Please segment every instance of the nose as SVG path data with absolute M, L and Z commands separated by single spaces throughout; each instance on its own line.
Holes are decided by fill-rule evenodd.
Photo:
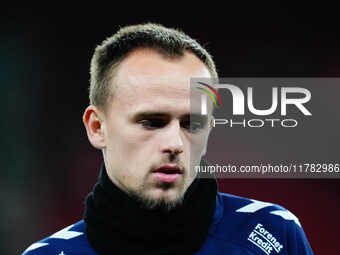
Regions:
M 162 153 L 167 153 L 172 155 L 176 155 L 182 153 L 184 148 L 183 137 L 183 135 L 179 121 L 172 120 L 168 125 L 163 131 L 162 138 L 161 149 Z

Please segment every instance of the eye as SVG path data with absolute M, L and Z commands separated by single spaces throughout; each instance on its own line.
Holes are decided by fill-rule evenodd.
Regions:
M 157 118 L 153 119 L 144 119 L 137 122 L 139 123 L 144 127 L 148 129 L 152 129 L 161 128 L 165 126 L 166 125 L 166 121 L 162 119 L 158 119 Z
M 205 122 L 202 120 L 193 119 L 189 120 L 186 120 L 182 122 L 181 126 L 186 129 L 189 130 L 190 133 L 196 133 L 198 132 L 205 127 Z

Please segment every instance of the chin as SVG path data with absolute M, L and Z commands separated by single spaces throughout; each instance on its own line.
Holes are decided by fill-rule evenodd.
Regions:
M 170 211 L 181 206 L 183 202 L 183 196 L 180 196 L 176 197 L 165 197 L 154 199 L 149 200 L 145 205 L 146 205 L 146 208 L 151 209 L 158 209 L 166 211 Z
M 138 194 L 137 196 L 137 200 L 141 203 L 144 208 L 153 210 L 155 209 L 159 209 L 167 211 L 169 211 L 177 207 L 182 205 L 183 201 L 184 195 L 183 189 L 181 189 L 178 187 L 173 187 L 171 188 L 164 189 L 160 188 L 155 189 L 157 190 L 152 190 L 148 192 L 143 192 Z

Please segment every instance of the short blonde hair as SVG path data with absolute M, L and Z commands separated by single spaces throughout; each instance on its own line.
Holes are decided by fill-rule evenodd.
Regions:
M 207 67 L 214 79 L 218 77 L 215 65 L 211 56 L 199 43 L 181 31 L 176 29 L 168 28 L 158 24 L 148 23 L 146 24 L 134 25 L 121 28 L 117 33 L 103 41 L 101 45 L 97 46 L 94 53 L 91 61 L 90 74 L 90 81 L 89 94 L 90 104 L 95 105 L 105 112 L 106 106 L 113 93 L 113 89 L 109 87 L 110 82 L 114 76 L 116 68 L 129 53 L 138 48 L 149 48 L 157 50 L 161 54 L 167 57 L 182 57 L 187 50 L 195 54 Z

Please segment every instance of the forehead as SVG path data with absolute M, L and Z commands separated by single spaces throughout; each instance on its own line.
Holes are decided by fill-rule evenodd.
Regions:
M 176 58 L 167 58 L 163 56 L 156 51 L 151 49 L 138 49 L 128 55 L 117 68 L 115 78 L 111 81 L 115 89 L 111 107 L 122 107 L 126 110 L 136 110 L 148 108 L 158 108 L 159 111 L 168 110 L 174 110 L 183 111 L 185 107 L 187 112 L 190 110 L 190 79 L 196 77 L 201 77 L 210 78 L 211 76 L 209 71 L 202 61 L 193 54 L 189 52 L 185 52 L 183 56 Z

